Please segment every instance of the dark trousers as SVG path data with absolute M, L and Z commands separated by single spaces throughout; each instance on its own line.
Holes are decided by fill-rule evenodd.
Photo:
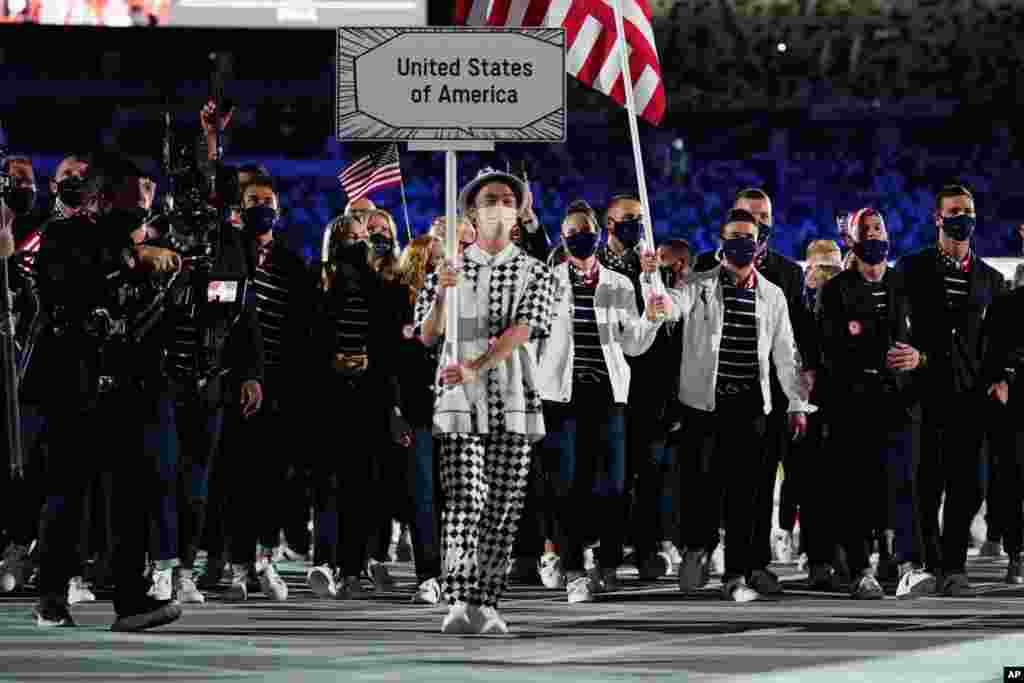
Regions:
M 308 534 L 305 521 L 299 522 L 297 518 L 308 519 L 309 508 L 303 462 L 294 456 L 298 453 L 306 454 L 320 447 L 319 441 L 299 423 L 295 401 L 277 394 L 277 387 L 269 383 L 264 388 L 264 400 L 260 411 L 246 419 L 238 412 L 227 420 L 224 439 L 225 452 L 218 470 L 228 469 L 234 476 L 229 480 L 222 478 L 228 487 L 224 493 L 228 515 L 226 534 L 230 539 L 229 551 L 232 562 L 243 564 L 253 561 L 258 543 L 268 550 L 278 546 L 280 532 L 283 527 L 294 550 L 301 553 L 308 551 Z
M 821 410 L 808 416 L 808 429 L 804 439 L 791 445 L 785 466 L 785 477 L 782 488 L 780 506 L 780 527 L 792 531 L 799 512 L 800 541 L 802 549 L 807 555 L 809 565 L 832 564 L 838 539 L 835 526 L 831 522 L 838 507 L 832 494 L 834 489 L 826 484 L 835 477 L 835 464 L 826 448 L 827 415 Z
M 211 475 L 216 463 L 221 443 L 225 408 L 220 405 L 210 405 L 192 396 L 188 396 L 183 400 L 179 400 L 176 407 L 176 419 L 179 441 L 179 446 L 176 454 L 178 478 L 179 546 L 182 566 L 188 569 L 193 569 L 204 531 L 209 497 Z
M 841 486 L 829 488 L 835 497 L 829 518 L 838 531 L 853 579 L 857 578 L 862 571 L 869 568 L 870 540 L 874 531 L 890 529 L 895 532 L 893 560 L 921 564 L 923 553 L 920 509 L 915 484 L 915 436 L 919 425 L 909 417 L 897 394 L 869 391 L 862 393 L 846 393 L 842 413 L 831 423 L 832 451 L 836 462 L 843 463 Z
M 46 455 L 45 432 L 46 420 L 39 406 L 22 403 L 20 407 L 22 443 L 24 455 L 24 475 L 16 478 L 5 462 L 0 478 L 0 549 L 6 548 L 9 543 L 27 547 L 37 538 L 39 516 L 45 496 Z
M 773 411 L 767 416 L 766 425 L 764 455 L 760 469 L 760 478 L 756 493 L 756 501 L 752 516 L 753 532 L 753 546 L 756 568 L 767 568 L 772 561 L 772 531 L 774 512 L 774 498 L 779 466 L 788 460 L 792 442 L 788 426 L 788 400 L 783 396 L 773 396 Z M 726 546 L 729 547 L 728 532 L 726 538 Z
M 748 576 L 752 570 L 763 567 L 759 551 L 754 546 L 752 515 L 760 510 L 756 508 L 758 487 L 763 484 L 763 469 L 767 418 L 763 412 L 763 400 L 758 392 L 750 392 L 750 396 L 726 403 L 720 400 L 714 412 L 685 408 L 680 455 L 680 517 L 682 521 L 680 543 L 692 550 L 709 549 L 709 529 L 717 529 L 723 508 L 726 538 L 725 569 L 724 581 Z
M 554 541 L 550 506 L 550 480 L 542 457 L 531 458 L 531 467 L 526 489 L 524 505 L 513 552 L 514 558 L 538 558 L 543 554 L 546 540 Z
M 386 497 L 383 484 L 384 476 L 381 459 L 395 457 L 384 431 L 384 414 L 372 397 L 376 394 L 365 378 L 353 381 L 339 378 L 333 381 L 329 408 L 340 411 L 337 415 L 324 416 L 324 425 L 334 425 L 338 419 L 344 420 L 344 429 L 328 430 L 319 448 L 319 461 L 315 467 L 315 511 L 316 563 L 340 568 L 344 576 L 359 576 L 365 571 L 367 558 L 387 560 L 387 548 L 381 540 L 381 530 L 391 519 L 391 497 Z
M 112 472 L 111 502 L 114 528 L 111 541 L 115 592 L 114 605 L 118 614 L 129 613 L 144 596 L 149 587 L 144 576 L 150 519 L 156 520 L 157 529 L 172 529 L 176 520 L 167 512 L 174 509 L 172 481 L 158 446 L 168 441 L 166 415 L 173 415 L 173 409 L 168 410 L 169 401 L 141 395 L 131 388 L 105 395 L 98 408 L 85 412 L 63 408 L 49 411 L 49 471 L 46 500 L 41 518 L 39 591 L 44 600 L 60 602 L 66 599 L 67 582 L 78 570 L 80 561 L 76 548 L 80 533 L 81 512 L 86 489 L 96 473 L 106 469 Z M 176 535 L 169 532 L 156 541 L 161 553 L 154 559 L 173 563 L 177 554 Z
M 987 398 L 976 393 L 951 393 L 944 396 L 928 396 L 923 408 L 923 414 L 918 482 L 921 504 L 921 522 L 925 545 L 925 559 L 928 568 L 946 573 L 964 573 L 971 525 L 981 503 L 983 495 L 978 474 L 982 442 L 991 403 Z M 946 494 L 941 535 L 939 531 L 939 513 L 943 490 Z
M 640 443 L 634 440 L 635 447 L 630 453 L 635 456 L 633 463 L 636 490 L 631 526 L 637 561 L 657 553 L 661 548 L 661 542 L 674 537 L 675 518 L 675 504 L 673 499 L 674 479 L 678 480 L 677 457 L 678 444 L 669 444 L 668 435 L 662 423 L 648 415 L 637 431 L 643 430 Z M 630 431 L 634 431 L 631 422 Z
M 1012 398 L 1008 406 L 997 405 L 993 407 L 996 415 L 990 447 L 995 457 L 997 469 L 993 474 L 1000 487 L 999 495 L 995 499 L 989 498 L 989 512 L 994 513 L 1001 523 L 1004 548 L 1012 562 L 1017 562 L 1024 547 L 1024 425 L 1021 421 L 1015 402 Z M 992 510 L 993 502 L 999 506 L 996 510 Z
M 596 521 L 600 526 L 599 564 L 603 570 L 615 570 L 621 562 L 626 512 L 625 482 L 626 450 L 625 407 L 608 401 L 592 403 L 576 386 L 574 402 L 567 404 L 545 403 L 544 414 L 547 435 L 541 443 L 542 456 L 552 477 L 555 541 L 559 548 L 563 571 L 581 573 L 584 569 L 584 550 L 591 522 Z
M 428 425 L 415 429 L 415 446 L 408 451 L 409 473 L 407 479 L 410 508 L 410 524 L 416 573 L 420 582 L 433 578 L 439 578 L 441 574 L 440 526 L 441 520 L 439 500 L 439 469 L 438 446 Z

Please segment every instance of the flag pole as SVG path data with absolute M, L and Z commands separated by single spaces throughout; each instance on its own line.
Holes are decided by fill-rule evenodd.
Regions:
M 446 189 L 446 255 L 451 267 L 460 267 L 458 251 L 459 245 L 457 217 L 457 209 L 458 195 L 457 154 L 454 149 L 450 149 L 445 152 L 446 171 L 445 175 Z M 445 336 L 446 354 L 447 362 L 453 365 L 458 364 L 458 340 L 459 306 L 458 287 L 453 287 L 447 293 L 446 312 L 447 316 Z
M 622 0 L 611 0 L 616 24 L 616 44 L 620 62 L 625 94 L 625 99 L 640 198 L 643 209 L 642 223 L 644 228 L 644 238 L 647 248 L 653 253 L 655 249 L 651 213 L 639 136 L 632 79 L 628 61 L 627 44 L 625 37 Z M 652 273 L 655 286 L 655 292 L 660 295 L 664 293 L 663 283 L 659 272 Z
M 404 188 L 404 182 L 400 174 L 400 183 L 402 202 L 407 231 L 407 235 L 408 243 L 411 243 L 413 239 L 413 235 L 409 218 L 406 196 Z

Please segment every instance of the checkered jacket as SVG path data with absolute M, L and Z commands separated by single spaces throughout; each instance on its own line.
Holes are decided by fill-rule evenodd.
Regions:
M 634 286 L 628 277 L 598 264 L 598 281 L 594 296 L 594 307 L 602 349 L 616 403 L 627 403 L 631 374 L 624 355 L 637 356 L 647 352 L 656 338 L 658 326 L 638 313 Z M 572 398 L 574 347 L 573 321 L 574 303 L 568 262 L 555 267 L 554 274 L 558 287 L 551 335 L 537 344 L 543 400 L 569 402 Z
M 555 281 L 550 268 L 511 244 L 499 254 L 491 256 L 474 245 L 466 249 L 457 291 L 459 310 L 458 337 L 455 347 L 460 363 L 479 358 L 508 328 L 521 324 L 530 325 L 530 343 L 519 348 L 500 366 L 484 374 L 476 383 L 455 387 L 441 387 L 440 370 L 450 360 L 442 358 L 435 381 L 434 433 L 439 434 L 465 433 L 484 434 L 504 432 L 522 434 L 535 441 L 543 438 L 545 432 L 534 344 L 551 333 Z M 436 273 L 429 276 L 417 299 L 414 317 L 414 334 L 421 335 L 423 325 L 432 314 L 439 279 Z

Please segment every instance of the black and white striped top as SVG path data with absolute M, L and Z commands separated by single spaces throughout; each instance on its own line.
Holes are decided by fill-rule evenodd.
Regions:
M 287 277 L 284 271 L 269 258 L 257 269 L 254 281 L 254 287 L 258 317 L 263 337 L 266 369 L 279 368 L 282 364 L 282 358 L 284 338 L 284 330 L 287 319 L 291 294 Z
M 596 275 L 590 280 L 586 280 L 570 266 L 570 275 L 572 282 L 573 306 L 573 339 L 574 343 L 573 366 L 573 383 L 586 384 L 604 384 L 610 382 L 609 375 L 601 344 L 594 303 L 597 281 Z
M 756 290 L 752 288 L 738 287 L 729 282 L 723 281 L 722 288 L 724 303 L 724 313 L 722 339 L 719 354 L 718 378 L 723 382 L 742 384 L 755 384 L 760 376 L 757 348 L 757 331 Z
M 968 277 L 967 273 L 957 269 L 951 268 L 947 268 L 944 274 L 944 282 L 947 302 L 949 309 L 956 311 L 964 310 L 967 301 L 969 288 Z
M 880 320 L 884 320 L 887 316 L 888 288 L 884 282 L 867 282 L 868 289 L 871 295 L 872 308 Z
M 171 345 L 168 350 L 169 373 L 179 378 L 188 377 L 196 368 L 196 354 L 199 347 L 199 340 L 197 334 L 197 326 L 191 320 L 184 320 L 175 326 Z
M 367 345 L 369 333 L 369 306 L 367 298 L 361 293 L 352 293 L 347 296 L 345 304 L 336 317 L 336 352 L 348 354 L 363 354 L 367 352 Z

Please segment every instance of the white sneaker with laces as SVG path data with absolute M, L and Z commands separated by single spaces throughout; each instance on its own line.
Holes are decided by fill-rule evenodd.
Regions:
M 584 551 L 584 569 L 590 570 L 597 566 L 595 558 L 595 553 L 593 548 L 586 548 Z
M 368 567 L 369 572 L 374 584 L 375 590 L 379 591 L 391 591 L 394 587 L 394 580 L 390 575 L 386 566 L 382 563 L 371 560 Z
M 793 540 L 791 532 L 781 529 L 776 529 L 773 533 L 773 548 L 776 561 L 783 564 L 790 564 L 793 560 Z
M 739 578 L 731 581 L 723 587 L 723 597 L 738 603 L 743 603 L 755 601 L 760 598 L 760 594 L 755 590 L 746 584 L 745 579 Z
M 913 568 L 906 571 L 901 575 L 896 592 L 896 598 L 906 600 L 934 594 L 937 589 L 937 580 L 934 575 L 918 568 Z
M 192 575 L 192 571 L 182 570 L 177 577 L 175 583 L 175 590 L 178 602 L 184 604 L 201 604 L 205 603 L 205 596 L 198 589 Z
M 451 606 L 448 613 L 443 621 L 441 630 L 442 634 L 461 635 L 471 634 L 478 632 L 477 624 L 474 623 L 474 614 L 471 615 L 470 606 L 463 602 L 457 602 Z M 474 610 L 474 612 L 479 615 L 479 609 Z M 475 621 L 479 623 L 481 619 L 477 618 Z
M 95 602 L 96 598 L 93 592 L 85 584 L 83 577 L 74 577 L 69 580 L 67 601 L 68 605 L 72 605 L 84 602 Z
M 594 595 L 600 591 L 593 577 L 587 575 L 575 579 L 569 582 L 566 588 L 567 594 L 567 600 L 569 604 L 585 603 L 594 602 Z
M 725 571 L 725 549 L 724 542 L 720 542 L 711 555 L 708 564 L 708 571 L 710 576 L 716 576 L 720 577 L 724 575 Z
M 235 564 L 231 566 L 232 573 L 230 586 L 225 594 L 225 599 L 229 601 L 242 602 L 246 601 L 248 596 L 248 566 L 243 564 Z
M 307 576 L 307 582 L 313 592 L 317 597 L 324 598 L 336 598 L 338 595 L 338 588 L 335 581 L 333 569 L 325 565 L 312 568 Z
M 280 576 L 272 562 L 264 562 L 261 567 L 257 567 L 257 571 L 261 588 L 265 596 L 274 601 L 286 601 L 288 596 L 288 589 L 287 585 Z
M 538 572 L 540 576 L 542 584 L 549 589 L 561 589 L 565 587 L 565 576 L 561 569 L 560 557 L 552 553 L 548 553 L 540 558 L 538 565 Z
M 673 567 L 678 567 L 682 562 L 682 554 L 674 543 L 670 543 L 665 552 L 668 552 Z
M 507 635 L 509 631 L 507 623 L 501 617 L 495 607 L 485 606 L 478 609 L 483 618 L 478 633 L 481 635 Z
M 170 601 L 173 597 L 173 588 L 172 569 L 158 570 L 154 568 L 151 573 L 150 577 L 152 584 L 150 588 L 147 592 L 147 595 L 157 601 Z
M 435 578 L 431 578 L 420 583 L 415 594 L 413 595 L 412 602 L 418 604 L 438 604 L 442 601 L 443 593 L 439 581 Z

